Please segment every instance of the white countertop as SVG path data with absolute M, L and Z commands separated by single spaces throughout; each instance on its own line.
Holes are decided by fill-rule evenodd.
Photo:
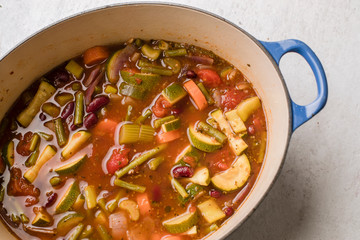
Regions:
M 291 38 L 300 39 L 309 45 L 321 60 L 327 74 L 329 89 L 329 97 L 327 105 L 320 113 L 293 134 L 283 170 L 271 191 L 256 211 L 229 239 L 242 239 L 246 240 L 261 239 L 275 240 L 282 239 L 302 240 L 307 239 L 360 239 L 360 108 L 359 104 L 360 80 L 360 0 L 320 0 L 316 1 L 306 0 L 245 0 L 219 1 L 201 0 L 195 1 L 187 0 L 169 1 L 176 2 L 204 9 L 217 14 L 235 23 L 260 40 L 268 40 L 273 41 Z M 0 0 L 0 59 L 7 52 L 30 35 L 44 27 L 67 16 L 89 9 L 118 2 L 107 0 L 68 1 L 62 0 Z M 309 66 L 297 54 L 288 54 L 283 58 L 280 66 L 293 98 L 300 104 L 308 103 L 316 97 L 316 85 Z

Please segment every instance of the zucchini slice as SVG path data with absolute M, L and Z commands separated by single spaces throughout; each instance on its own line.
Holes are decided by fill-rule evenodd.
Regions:
M 120 209 L 122 209 L 128 212 L 130 217 L 130 220 L 134 221 L 138 221 L 140 217 L 140 213 L 138 205 L 135 201 L 127 199 L 122 201 L 121 201 L 119 205 Z
M 186 212 L 178 216 L 165 221 L 162 223 L 166 230 L 171 233 L 182 233 L 189 230 L 191 228 L 198 222 L 198 215 L 196 211 L 194 212 Z
M 52 219 L 50 215 L 42 208 L 41 208 L 36 215 L 32 222 L 32 224 L 33 226 L 42 227 L 50 226 L 53 220 Z
M 85 153 L 84 155 L 75 160 L 60 167 L 54 170 L 54 171 L 60 175 L 71 174 L 77 172 L 78 170 L 87 159 L 87 155 Z
M 124 82 L 123 81 L 120 85 L 120 93 L 123 95 L 127 96 L 140 100 L 144 99 L 145 95 L 146 97 L 147 91 L 140 85 L 138 85 L 128 84 Z
M 202 151 L 207 152 L 213 152 L 216 150 L 220 149 L 222 146 L 222 144 L 217 141 L 213 138 L 209 136 L 195 130 L 194 126 L 189 126 L 189 136 L 191 144 L 196 148 Z
M 161 79 L 160 75 L 156 74 L 146 73 L 133 73 L 127 70 L 121 70 L 120 73 L 123 80 L 127 83 L 133 85 L 137 85 L 142 87 L 147 90 L 149 90 L 153 88 L 159 81 Z
M 180 119 L 176 119 L 172 120 L 163 124 L 162 124 L 161 128 L 163 132 L 167 132 L 179 129 L 180 127 L 180 123 L 181 125 Z
M 225 116 L 229 123 L 232 129 L 236 134 L 248 131 L 244 123 L 240 117 L 237 113 L 237 112 L 236 108 L 235 110 L 232 110 L 225 113 Z
M 216 202 L 212 199 L 210 199 L 206 201 L 201 203 L 197 206 L 201 213 L 201 214 L 209 224 L 210 224 L 219 220 L 225 217 L 226 216 L 224 212 L 220 209 Z
M 183 151 L 176 157 L 175 164 L 180 162 L 180 161 L 184 159 L 184 157 L 190 157 L 194 158 L 196 162 L 198 162 L 202 156 L 202 153 L 194 147 L 191 145 L 187 145 L 189 146 L 185 147 Z
M 57 226 L 57 230 L 59 235 L 62 236 L 66 234 L 73 228 L 81 222 L 84 218 L 84 216 L 80 214 L 75 212 L 76 213 L 70 213 L 66 215 L 58 222 Z
M 56 206 L 55 211 L 56 214 L 62 213 L 68 211 L 76 201 L 78 197 L 80 194 L 80 189 L 78 184 L 77 181 L 73 181 L 66 191 Z
M 257 97 L 253 97 L 246 99 L 240 103 L 237 107 L 237 113 L 244 122 L 246 122 L 246 121 L 251 114 L 256 110 L 261 107 L 261 103 L 259 98 Z
M 64 159 L 68 159 L 74 155 L 75 153 L 79 151 L 88 140 L 91 136 L 91 133 L 83 130 L 76 132 L 72 137 L 68 143 L 63 149 L 61 154 Z
M 162 92 L 162 94 L 168 102 L 172 105 L 173 105 L 179 101 L 187 95 L 187 93 L 182 86 L 176 83 L 174 83 L 165 88 Z
M 6 163 L 9 167 L 12 167 L 14 163 L 14 141 L 11 141 L 7 144 L 5 144 L 2 150 L 2 156 L 4 159 Z
M 194 174 L 190 179 L 189 177 L 189 181 L 194 182 L 192 183 L 198 184 L 204 186 L 208 186 L 210 182 L 210 176 L 209 169 L 206 167 L 201 167 L 197 169 L 196 170 Z
M 230 168 L 220 173 L 214 175 L 211 179 L 211 181 L 215 187 L 219 189 L 227 192 L 236 190 L 242 187 L 247 181 L 250 175 L 251 169 L 250 163 L 246 155 L 244 154 L 243 154 L 235 160 L 235 161 Z

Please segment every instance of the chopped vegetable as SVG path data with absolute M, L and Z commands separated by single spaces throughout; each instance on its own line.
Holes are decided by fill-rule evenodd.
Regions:
M 116 196 L 114 200 L 110 203 L 107 206 L 107 208 L 108 212 L 112 213 L 118 206 L 118 204 L 121 198 L 124 197 L 125 193 L 123 190 L 119 190 L 119 191 Z
M 39 156 L 39 149 L 36 149 L 29 157 L 26 161 L 25 164 L 26 167 L 33 167 L 31 166 L 35 165 L 36 162 Z
M 90 138 L 91 137 L 91 133 L 86 131 L 81 130 L 81 131 L 76 132 L 72 137 L 68 143 L 64 148 L 61 154 L 64 159 L 68 159 L 78 152 Z
M 127 234 L 126 235 L 128 225 L 127 222 L 127 218 L 124 214 L 123 212 L 116 212 L 118 213 L 111 214 L 109 217 L 109 226 L 111 229 L 111 235 L 116 239 L 123 239 Z
M 134 221 L 138 221 L 140 217 L 140 214 L 139 209 L 137 203 L 132 200 L 126 199 L 128 200 L 125 200 L 121 201 L 119 207 L 124 210 L 128 212 L 130 216 L 130 220 Z
M 101 239 L 102 240 L 111 240 L 112 238 L 110 234 L 108 233 L 106 229 L 103 225 L 99 224 L 96 228 L 97 232 L 99 235 Z
M 169 44 L 165 41 L 164 40 L 160 40 L 158 44 L 159 49 L 163 50 L 167 50 L 169 48 Z
M 61 93 L 58 93 L 54 98 L 55 101 L 61 106 L 65 106 L 68 102 L 73 101 L 74 97 L 73 98 L 73 94 L 65 92 Z
M 194 147 L 191 145 L 187 145 L 189 146 L 185 147 L 183 151 L 176 157 L 175 164 L 176 164 L 182 161 L 186 161 L 187 158 L 191 158 L 194 159 L 195 162 L 197 162 L 199 161 L 201 157 L 201 153 Z
M 244 122 L 246 122 L 246 121 L 251 114 L 257 109 L 261 107 L 261 103 L 258 97 L 251 97 L 253 98 L 249 98 L 241 102 L 237 107 L 237 113 Z
M 49 102 L 47 102 L 42 105 L 42 111 L 54 118 L 58 116 L 60 113 L 60 108 L 54 104 Z
M 114 184 L 117 186 L 128 189 L 129 190 L 138 192 L 142 193 L 145 192 L 146 188 L 146 187 L 134 184 L 129 183 L 121 180 L 119 179 L 115 179 Z
M 112 154 L 109 160 L 107 161 L 106 166 L 107 169 L 109 174 L 113 174 L 118 170 L 121 168 L 125 167 L 128 163 L 129 161 L 127 156 L 130 150 L 131 149 L 114 149 Z
M 6 163 L 9 167 L 12 167 L 14 163 L 14 141 L 11 141 L 7 144 L 5 144 L 2 150 L 2 156 L 4 159 Z
M 88 185 L 84 190 L 85 199 L 87 206 L 88 209 L 92 209 L 96 207 L 97 203 L 96 202 L 96 190 L 95 186 L 91 185 Z
M 152 111 L 149 109 L 148 109 L 144 112 L 143 113 L 143 114 L 136 119 L 135 122 L 137 124 L 142 124 L 150 115 L 151 117 Z
M 160 75 L 169 76 L 173 75 L 173 71 L 169 69 L 163 67 L 157 66 L 150 66 L 152 67 L 148 66 L 150 67 L 142 67 L 141 70 L 142 73 L 149 73 L 156 74 Z
M 210 176 L 209 169 L 206 167 L 200 167 L 199 169 L 198 167 L 194 173 L 194 174 L 190 179 L 189 177 L 189 181 L 194 182 L 192 183 L 198 184 L 204 186 L 208 186 L 210 182 Z
M 209 105 L 213 105 L 215 102 L 211 95 L 209 93 L 205 86 L 204 87 L 203 82 L 202 84 L 201 82 L 197 84 L 198 87 L 203 94 L 206 99 L 206 101 L 207 101 Z
M 127 124 L 125 124 L 121 127 L 119 137 L 119 142 L 120 144 L 129 143 L 135 143 L 140 141 L 147 142 L 152 141 L 155 131 L 151 126 L 145 125 Z
M 197 206 L 201 213 L 201 214 L 205 219 L 210 224 L 215 222 L 225 217 L 225 215 L 222 210 L 221 210 L 213 199 L 206 200 L 208 201 L 203 202 Z
M 67 143 L 68 142 L 68 138 L 65 132 L 64 126 L 61 118 L 58 118 L 54 120 L 55 132 L 55 133 L 57 140 L 58 144 L 60 147 L 64 147 Z
M 189 230 L 191 228 L 198 222 L 198 216 L 196 211 L 194 212 L 186 212 L 176 217 L 167 220 L 162 223 L 166 230 L 171 233 L 182 233 Z
M 173 131 L 165 132 L 161 133 L 157 135 L 157 139 L 159 143 L 167 143 L 175 140 L 181 137 L 181 132 L 178 130 L 171 130 Z
M 144 44 L 141 48 L 141 52 L 148 58 L 153 61 L 157 59 L 160 55 L 161 51 L 160 49 L 155 49 L 146 44 Z
M 175 178 L 171 178 L 171 184 L 175 191 L 176 190 L 184 199 L 188 197 L 189 195 L 185 189 Z
M 28 180 L 31 183 L 35 180 L 42 166 L 53 157 L 56 153 L 57 152 L 55 148 L 49 145 L 45 147 L 39 158 L 36 162 L 35 165 L 28 169 L 24 174 L 24 178 Z
M 186 82 L 185 81 L 184 86 L 185 88 L 191 97 L 195 104 L 198 110 L 200 110 L 200 111 L 205 109 L 208 107 L 208 103 L 204 95 L 199 88 L 194 82 L 193 80 L 190 80 Z
M 82 232 L 80 236 L 80 239 L 88 238 L 93 234 L 94 230 L 94 229 L 91 225 L 87 225 L 86 227 Z
M 74 125 L 79 126 L 81 126 L 83 122 L 84 112 L 84 94 L 82 91 L 78 91 L 75 95 L 75 104 L 74 121 Z
M 74 227 L 81 222 L 84 218 L 84 216 L 78 213 L 69 213 L 60 219 L 60 220 L 57 224 L 57 228 L 58 234 L 62 236 L 66 234 Z
M 149 168 L 150 169 L 154 171 L 155 171 L 162 162 L 164 162 L 165 158 L 162 156 L 160 156 L 149 160 L 148 164 Z
M 80 191 L 79 186 L 77 181 L 73 181 L 67 189 L 63 196 L 58 203 L 55 208 L 55 210 L 56 214 L 63 213 L 69 210 L 73 205 L 76 201 L 79 195 L 80 195 Z
M 151 209 L 150 200 L 149 202 L 148 194 L 146 193 L 139 193 L 136 198 L 140 213 L 140 214 L 144 216 L 145 215 L 150 213 Z
M 187 50 L 185 48 L 181 48 L 179 49 L 165 50 L 164 53 L 165 56 L 170 57 L 184 56 L 187 55 Z
M 84 224 L 83 223 L 79 223 L 72 232 L 68 239 L 69 240 L 77 240 L 80 236 L 84 228 Z
M 43 227 L 50 226 L 53 220 L 51 216 L 46 212 L 44 208 L 40 208 L 40 209 L 36 214 L 36 215 L 31 224 L 34 226 L 41 227 Z
M 84 71 L 84 70 L 78 63 L 73 60 L 70 60 L 66 66 L 65 65 L 65 69 L 75 76 L 76 79 L 80 79 L 81 78 Z
M 236 108 L 235 110 L 229 111 L 225 113 L 226 118 L 228 121 L 233 131 L 237 134 L 243 132 L 245 132 L 247 129 L 244 123 L 240 117 L 237 113 L 237 112 Z
M 40 136 L 36 133 L 34 133 L 30 142 L 29 150 L 31 151 L 35 151 L 38 146 L 40 142 Z
M 125 69 L 120 72 L 120 73 L 123 80 L 127 83 L 131 85 L 140 86 L 144 89 L 146 90 L 150 90 L 160 81 L 161 77 L 160 75 L 151 73 L 135 73 L 129 70 Z
M 154 127 L 155 129 L 158 128 L 165 123 L 169 122 L 170 121 L 175 119 L 176 118 L 172 115 L 168 116 L 167 116 L 163 118 L 157 119 L 154 121 Z
M 60 184 L 62 183 L 60 182 L 62 182 L 60 177 L 54 176 L 56 177 L 53 177 L 49 180 L 50 184 L 54 187 Z
M 162 92 L 162 94 L 167 101 L 172 105 L 173 105 L 178 102 L 182 99 L 187 95 L 186 91 L 184 90 L 182 86 L 176 83 L 174 83 L 165 88 Z
M 168 132 L 179 129 L 181 125 L 180 119 L 175 119 L 170 121 L 163 123 L 165 124 L 162 124 L 161 128 L 163 132 Z
M 111 85 L 107 85 L 104 90 L 105 93 L 109 94 L 113 93 L 111 94 L 117 94 L 118 91 L 117 88 Z
M 210 69 L 202 69 L 197 72 L 198 77 L 203 81 L 204 85 L 210 88 L 214 88 L 219 86 L 222 82 L 221 78 L 220 77 L 214 70 Z
M 170 58 L 164 58 L 163 60 L 164 64 L 165 64 L 170 67 L 174 74 L 178 74 L 179 73 L 181 69 L 181 65 L 180 61 L 176 60 L 178 59 Z
M 222 146 L 222 144 L 216 140 L 211 137 L 200 132 L 196 130 L 195 130 L 194 126 L 189 126 L 189 136 L 191 144 L 198 149 L 205 152 L 213 152 L 216 150 L 221 148 Z
M 87 155 L 85 154 L 75 160 L 71 162 L 61 166 L 55 169 L 54 171 L 60 175 L 72 174 L 78 171 L 79 169 L 84 163 L 87 159 Z
M 124 67 L 124 63 L 128 60 L 129 56 L 130 58 L 136 50 L 135 46 L 131 44 L 130 44 L 125 47 L 125 48 L 118 51 L 113 54 L 108 60 L 106 71 L 107 77 L 110 82 L 114 84 L 119 80 L 119 71 L 123 69 Z
M 146 96 L 147 92 L 143 87 L 137 85 L 133 85 L 122 82 L 120 86 L 120 93 L 123 95 L 131 97 L 135 99 L 142 100 Z
M 39 87 L 37 92 L 34 97 L 30 103 L 17 117 L 17 121 L 24 127 L 28 127 L 32 121 L 33 119 L 39 111 L 41 106 L 45 102 L 55 93 L 56 89 L 50 84 L 44 81 L 42 81 Z
M 97 46 L 90 48 L 85 51 L 83 57 L 84 63 L 89 66 L 99 63 L 103 61 L 109 57 L 109 53 L 106 47 L 100 46 Z
M 219 142 L 222 144 L 224 144 L 226 142 L 227 138 L 222 132 L 214 128 L 208 124 L 204 122 L 200 121 L 197 125 L 197 129 L 201 132 L 203 132 L 213 137 Z

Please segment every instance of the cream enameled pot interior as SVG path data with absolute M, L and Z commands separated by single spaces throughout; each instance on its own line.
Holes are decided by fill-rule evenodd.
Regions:
M 226 236 L 246 219 L 265 195 L 271 186 L 281 166 L 286 150 L 289 138 L 290 122 L 288 95 L 276 66 L 271 59 L 255 40 L 236 27 L 214 16 L 188 8 L 179 6 L 156 4 L 134 4 L 115 6 L 101 9 L 80 15 L 61 22 L 33 36 L 7 55 L 0 63 L 0 114 L 1 118 L 20 94 L 36 79 L 54 67 L 66 60 L 80 54 L 86 49 L 95 45 L 104 45 L 122 42 L 134 37 L 146 39 L 162 39 L 193 44 L 211 50 L 216 54 L 233 64 L 242 71 L 253 84 L 263 102 L 267 118 L 268 136 L 267 152 L 263 168 L 255 185 L 248 197 L 233 216 L 217 231 L 206 239 L 217 240 Z M 14 239 L 1 223 L 0 234 L 2 239 Z

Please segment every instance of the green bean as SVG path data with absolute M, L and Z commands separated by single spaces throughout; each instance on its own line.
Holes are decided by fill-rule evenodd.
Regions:
M 140 68 L 147 67 L 157 66 L 153 64 L 147 60 L 143 58 L 138 61 L 138 65 Z
M 204 122 L 200 121 L 197 126 L 197 128 L 199 131 L 203 131 L 209 135 L 213 137 L 219 142 L 222 144 L 227 140 L 227 137 L 220 131 L 214 128 L 208 124 Z
M 107 215 L 108 213 L 106 206 L 106 202 L 104 198 L 99 199 L 97 202 L 97 204 Z
M 37 147 L 40 142 L 40 136 L 36 133 L 34 133 L 30 142 L 29 150 L 33 152 Z
M 143 41 L 141 39 L 137 38 L 136 40 L 135 38 L 135 45 L 139 47 L 141 47 L 143 45 Z
M 173 75 L 173 71 L 169 69 L 164 68 L 164 67 L 153 66 L 149 67 L 151 66 L 147 67 L 142 67 L 141 70 L 142 73 L 150 73 L 162 75 L 167 76 L 171 76 Z
M 74 121 L 74 125 L 78 126 L 82 125 L 83 121 L 84 109 L 84 93 L 81 91 L 80 91 L 75 94 L 75 106 Z
M 165 160 L 163 156 L 159 156 L 159 157 L 154 158 L 150 160 L 149 161 L 148 163 L 149 169 L 154 170 L 156 170 L 161 163 L 165 161 L 163 160 Z
M 107 232 L 106 228 L 101 224 L 99 224 L 96 228 L 97 231 L 99 235 L 102 240 L 110 240 L 112 239 L 111 235 Z
M 14 214 L 12 214 L 11 217 L 12 222 L 16 223 L 20 223 L 21 221 L 20 217 Z
M 26 215 L 22 213 L 21 215 L 20 213 L 21 222 L 24 223 L 29 223 L 29 219 Z
M 163 124 L 170 121 L 175 119 L 176 118 L 172 115 L 170 115 L 163 118 L 159 119 L 156 119 L 154 122 L 154 127 L 155 129 L 160 127 Z
M 203 83 L 198 83 L 197 85 L 205 97 L 209 105 L 210 105 L 214 104 L 214 100 L 207 90 L 205 86 L 204 87 Z
M 1 185 L 0 192 L 0 203 L 4 202 L 3 201 L 5 192 L 5 188 Z
M 107 207 L 108 210 L 111 214 L 118 206 L 118 204 L 120 200 L 125 194 L 123 190 L 120 190 L 117 194 L 114 200 L 112 201 L 114 202 L 109 203 Z
M 79 82 L 74 82 L 71 86 L 73 91 L 78 91 L 82 89 L 81 83 Z
M 175 74 L 179 73 L 181 69 L 181 65 L 180 61 L 176 60 L 178 59 L 170 58 L 164 58 L 163 61 L 166 65 L 170 67 L 174 74 Z
M 115 174 L 117 178 L 121 178 L 123 176 L 127 173 L 132 169 L 140 165 L 146 161 L 151 158 L 155 155 L 164 150 L 167 146 L 166 144 L 162 144 L 144 153 L 140 156 L 136 158 L 123 168 L 117 171 Z
M 64 147 L 66 145 L 68 141 L 68 137 L 66 135 L 62 121 L 62 119 L 60 118 L 58 118 L 54 120 L 55 132 L 55 133 L 57 140 L 58 144 L 60 147 Z
M 38 132 L 39 135 L 47 141 L 51 141 L 53 139 L 53 135 L 45 133 L 46 132 Z
M 185 48 L 179 48 L 181 49 L 165 50 L 164 53 L 166 57 L 169 57 L 183 56 L 187 55 L 187 52 Z
M 147 109 L 143 114 L 136 119 L 135 123 L 138 124 L 142 124 L 150 115 L 151 117 L 152 111 L 149 109 Z
M 189 195 L 185 189 L 175 178 L 171 178 L 171 183 L 173 187 L 183 198 L 187 198 Z
M 60 177 L 56 176 L 54 177 L 52 177 L 49 181 L 50 183 L 53 187 L 58 185 L 62 182 Z
M 146 187 L 134 184 L 129 183 L 121 180 L 119 179 L 115 179 L 114 184 L 117 186 L 128 189 L 129 190 L 138 192 L 142 193 L 145 192 L 146 188 Z
M 27 167 L 31 167 L 31 166 L 35 165 L 36 162 L 39 156 L 39 149 L 36 149 L 28 158 L 25 162 L 25 166 Z
M 134 108 L 130 105 L 128 105 L 127 111 L 125 119 L 125 121 L 130 121 L 131 117 L 131 113 L 133 109 Z
M 83 231 L 80 236 L 80 239 L 88 238 L 91 234 L 92 236 L 92 234 L 94 230 L 92 226 L 91 225 L 87 225 L 85 229 Z
M 84 228 L 84 224 L 83 223 L 79 223 L 75 228 L 75 229 L 72 233 L 68 239 L 69 240 L 75 240 L 79 239 L 80 236 Z

